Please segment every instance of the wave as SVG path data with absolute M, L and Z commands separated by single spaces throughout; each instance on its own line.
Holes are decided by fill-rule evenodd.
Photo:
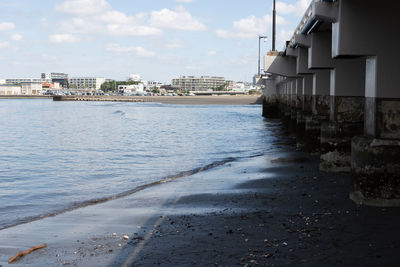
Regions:
M 128 196 L 145 189 L 165 183 L 173 181 L 177 179 L 186 177 L 218 167 L 230 162 L 245 158 L 251 158 L 255 157 L 262 156 L 262 154 L 257 154 L 247 157 L 238 157 L 236 158 L 230 157 L 222 160 L 216 161 L 201 167 L 186 171 L 183 171 L 173 175 L 169 175 L 158 180 L 150 183 L 141 185 L 134 188 L 114 195 L 98 198 L 93 199 L 80 202 L 77 202 L 66 208 L 53 211 L 43 214 L 22 218 L 19 219 L 11 224 L 7 224 L 2 226 L 0 221 L 0 231 L 9 228 L 50 217 L 51 217 L 70 211 L 89 206 L 94 205 L 121 198 Z

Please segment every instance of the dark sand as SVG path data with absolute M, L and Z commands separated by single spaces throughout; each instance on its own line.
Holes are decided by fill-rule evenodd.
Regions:
M 379 208 L 358 206 L 349 200 L 349 175 L 321 173 L 318 169 L 318 158 L 297 151 L 289 139 L 282 137 L 275 150 L 258 157 L 237 160 L 211 170 L 155 186 L 118 200 L 87 207 L 53 217 L 0 231 L 0 265 L 7 266 L 6 262 L 15 252 L 46 242 L 48 247 L 24 257 L 17 264 L 35 266 L 228 266 L 400 266 L 400 210 L 396 208 Z M 122 238 L 126 233 L 128 240 Z

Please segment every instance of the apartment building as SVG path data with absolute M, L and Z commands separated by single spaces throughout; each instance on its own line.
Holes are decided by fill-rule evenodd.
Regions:
M 172 81 L 172 86 L 181 90 L 196 91 L 204 91 L 211 90 L 220 86 L 225 86 L 226 82 L 224 77 L 206 76 L 197 77 L 193 76 L 181 76 L 180 78 L 174 79 Z
M 73 77 L 75 78 L 70 78 L 70 82 L 69 80 L 70 86 L 72 88 L 82 89 L 95 90 L 99 90 L 101 86 L 105 81 L 106 83 L 106 78 L 86 77 Z
M 53 82 L 58 82 L 61 86 L 63 88 L 68 88 L 69 86 L 69 78 L 68 74 L 62 73 L 42 73 L 41 76 L 42 80 L 45 81 L 55 83 Z

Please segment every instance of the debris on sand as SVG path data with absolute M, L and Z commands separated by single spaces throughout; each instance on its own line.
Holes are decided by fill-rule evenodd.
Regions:
M 27 250 L 22 252 L 22 251 L 19 252 L 9 259 L 8 262 L 10 264 L 12 263 L 21 257 L 22 257 L 31 253 L 36 250 L 47 247 L 47 245 L 45 242 L 44 244 L 37 246 L 35 246 Z

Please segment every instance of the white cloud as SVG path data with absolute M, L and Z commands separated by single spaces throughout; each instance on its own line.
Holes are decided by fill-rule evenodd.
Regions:
M 13 41 L 21 41 L 23 38 L 23 36 L 19 34 L 15 34 L 11 35 L 10 39 Z
M 78 37 L 74 35 L 70 34 L 54 34 L 49 36 L 49 41 L 52 43 L 73 43 L 78 42 L 80 41 Z
M 116 10 L 113 10 L 106 0 L 66 0 L 63 3 L 56 5 L 56 11 L 73 15 L 72 19 L 65 20 L 60 22 L 60 31 L 66 34 L 83 35 L 103 35 L 126 36 L 149 36 L 162 34 L 162 30 L 158 29 L 158 28 L 146 25 L 145 20 L 148 14 L 144 13 L 139 13 L 133 16 L 124 13 Z M 91 7 L 96 5 L 96 8 L 88 10 L 87 6 Z M 73 12 L 74 9 L 82 9 L 78 12 Z
M 212 56 L 213 56 L 217 55 L 217 51 L 213 50 L 211 50 L 207 52 L 207 55 Z
M 138 46 L 121 46 L 117 44 L 113 43 L 106 46 L 106 51 L 112 52 L 118 55 L 127 54 L 133 54 L 137 56 L 144 57 L 154 57 L 156 54 L 153 52 L 145 49 L 145 48 Z
M 190 31 L 202 31 L 206 30 L 206 26 L 196 19 L 182 6 L 178 6 L 175 10 L 172 10 L 165 8 L 159 11 L 154 11 L 151 13 L 150 24 L 153 26 L 163 28 L 179 30 Z
M 16 28 L 15 27 L 14 23 L 8 22 L 4 22 L 0 23 L 0 31 L 12 30 Z
M 133 36 L 147 36 L 158 35 L 162 33 L 163 32 L 159 29 L 154 27 L 139 25 L 112 24 L 110 24 L 106 26 L 107 33 L 112 35 Z
M 7 48 L 11 47 L 10 43 L 6 41 L 4 42 L 0 42 L 0 49 Z
M 182 41 L 178 40 L 171 40 L 167 42 L 165 46 L 168 49 L 179 49 L 184 48 L 184 43 L 183 45 Z
M 192 0 L 176 0 L 176 2 L 181 3 L 191 3 L 194 1 Z
M 279 31 L 277 38 L 278 38 L 278 43 L 285 44 L 286 41 L 290 40 L 290 38 L 291 38 L 293 34 L 293 30 L 283 30 Z
M 231 30 L 224 30 L 220 29 L 216 31 L 217 36 L 221 38 L 255 38 L 258 34 L 263 34 L 267 31 L 267 27 L 272 23 L 272 15 L 265 15 L 264 17 L 258 18 L 254 16 L 250 16 L 233 22 Z M 287 23 L 283 17 L 277 16 L 276 21 L 277 25 L 281 25 Z
M 105 12 L 111 8 L 107 1 L 105 0 L 66 0 L 63 2 L 55 5 L 55 7 L 56 11 L 67 14 L 79 16 L 94 15 Z
M 278 14 L 288 15 L 289 14 L 293 14 L 299 16 L 303 16 L 306 10 L 310 4 L 311 0 L 298 0 L 296 3 L 292 4 L 288 4 L 284 2 L 278 1 L 276 4 L 276 9 Z

